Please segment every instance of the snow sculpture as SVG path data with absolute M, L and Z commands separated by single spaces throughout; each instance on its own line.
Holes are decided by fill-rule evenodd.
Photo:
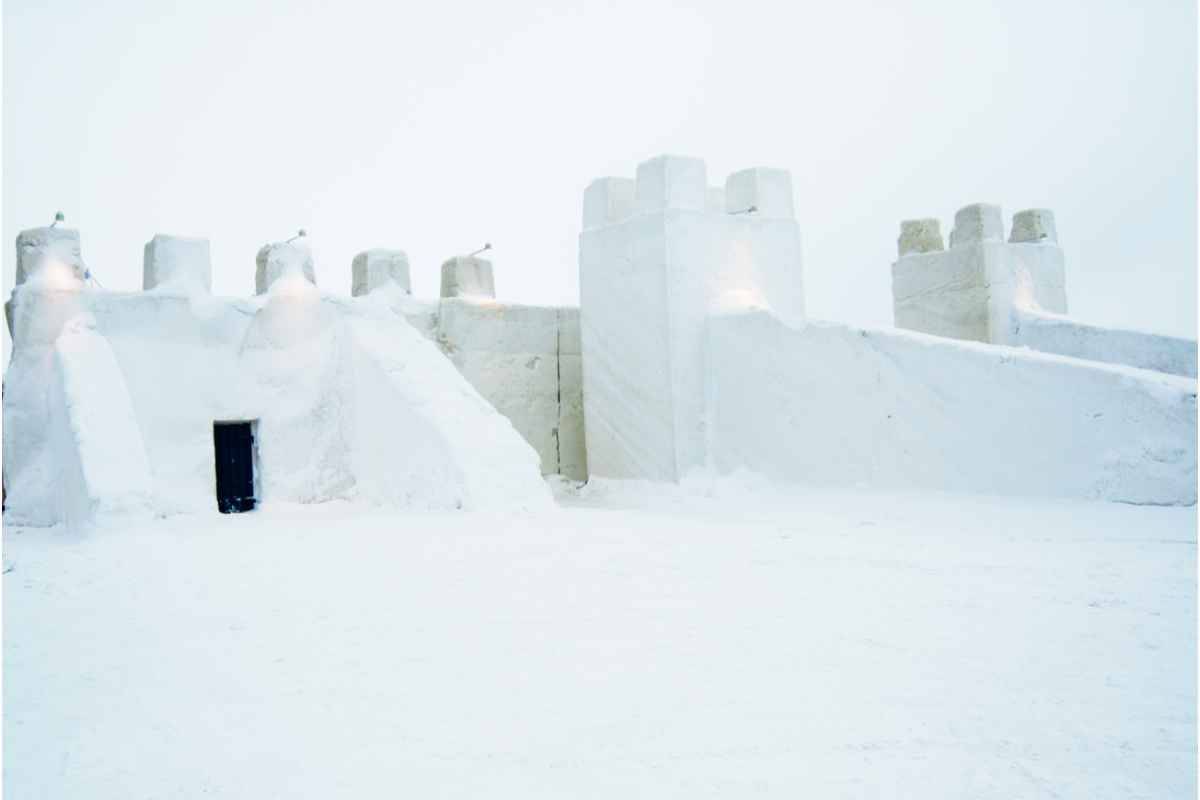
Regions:
M 204 238 L 192 238 L 157 234 L 144 246 L 143 267 L 143 290 L 192 291 L 211 293 L 211 260 L 209 242 Z
M 357 254 L 352 260 L 352 296 L 362 296 L 382 286 L 394 284 L 407 293 L 411 293 L 411 285 L 408 256 L 402 250 L 372 249 Z
M 1016 212 L 1007 243 L 1005 239 L 1000 207 L 974 203 L 957 212 L 948 251 L 941 247 L 937 220 L 928 219 L 903 221 L 898 246 L 898 258 L 891 269 L 895 326 L 951 338 L 1017 346 L 1093 360 L 1121 364 L 1196 377 L 1196 341 L 1083 324 L 1066 316 L 1065 262 L 1052 212 L 1043 208 Z
M 457 256 L 446 261 L 441 267 L 441 288 L 440 297 L 445 298 L 469 297 L 476 298 L 495 298 L 495 291 L 492 265 L 490 261 L 474 256 Z

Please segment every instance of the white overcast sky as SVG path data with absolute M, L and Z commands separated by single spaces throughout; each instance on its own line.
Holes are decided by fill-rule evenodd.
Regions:
M 11 287 L 18 230 L 47 223 L 58 208 L 82 231 L 84 258 L 107 288 L 140 289 L 142 245 L 155 231 L 211 238 L 216 293 L 250 294 L 257 247 L 306 227 L 316 255 L 318 283 L 348 293 L 353 253 L 373 246 L 407 250 L 417 295 L 435 296 L 440 261 L 492 241 L 499 298 L 534 303 L 574 302 L 581 193 L 594 176 L 632 175 L 639 161 L 664 152 L 704 157 L 712 183 L 745 166 L 779 166 L 792 171 L 804 244 L 808 310 L 813 317 L 890 325 L 890 272 L 900 218 L 937 215 L 947 234 L 956 208 L 978 200 L 999 203 L 1007 215 L 1026 207 L 1052 207 L 1066 254 L 1070 312 L 1085 320 L 1194 336 L 1196 323 L 1196 10 L 1193 2 L 1033 1 L 798 2 L 746 0 L 679 5 L 653 0 L 596 3 L 462 2 L 223 2 L 8 0 L 4 3 L 3 204 L 5 292 Z

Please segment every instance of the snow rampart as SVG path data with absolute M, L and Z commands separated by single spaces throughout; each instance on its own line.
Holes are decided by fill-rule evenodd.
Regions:
M 895 326 L 944 337 L 1031 348 L 1040 351 L 1197 377 L 1196 341 L 1085 324 L 1066 316 L 1065 262 L 1052 212 L 1044 209 L 1031 209 L 1015 213 L 1009 239 L 1005 242 L 1001 210 L 995 206 L 975 203 L 957 212 L 949 250 L 944 247 L 937 219 L 902 221 L 898 246 L 899 256 L 891 269 Z
M 987 346 L 898 331 L 860 329 L 828 323 L 789 324 L 767 311 L 715 315 L 709 324 L 711 466 L 721 473 L 744 468 L 778 479 L 817 484 L 928 488 L 953 491 L 1094 498 L 1134 503 L 1191 504 L 1196 502 L 1196 381 L 1186 378 L 1003 347 Z

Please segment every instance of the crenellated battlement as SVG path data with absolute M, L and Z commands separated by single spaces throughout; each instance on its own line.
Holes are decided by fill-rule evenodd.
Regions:
M 986 243 L 1035 244 L 1058 245 L 1057 231 L 1053 212 L 1047 209 L 1029 209 L 1016 212 L 1013 217 L 1009 236 L 1005 240 L 1002 209 L 995 204 L 975 203 L 963 207 L 956 212 L 949 239 L 950 249 Z M 942 251 L 946 249 L 942 236 L 940 220 L 930 217 L 902 221 L 900 235 L 897 241 L 899 256 Z
M 1006 238 L 1001 207 L 977 202 L 962 208 L 955 215 L 949 250 L 942 246 L 939 220 L 931 218 L 902 221 L 898 244 L 898 257 L 891 270 L 895 326 L 945 337 L 1016 346 L 1099 361 L 1124 364 L 1196 377 L 1196 344 L 1191 340 L 1085 325 L 1067 317 L 1064 253 L 1059 245 L 1055 216 L 1049 209 L 1028 209 L 1015 212 Z
M 1006 241 L 1002 209 L 994 204 L 974 203 L 957 210 L 947 249 L 943 244 L 939 219 L 925 218 L 902 221 L 897 242 L 898 257 L 891 270 L 895 326 L 947 337 L 1001 344 L 1011 343 L 1018 308 L 1029 304 L 1059 315 L 1067 312 L 1064 263 L 1051 212 L 1043 209 L 1018 211 Z
M 684 156 L 662 155 L 643 162 L 636 168 L 636 178 L 608 177 L 595 179 L 584 191 L 582 224 L 585 230 L 616 224 L 637 216 L 673 210 L 727 215 L 754 214 L 760 219 L 794 219 L 794 211 L 791 176 L 786 170 L 763 167 L 750 168 L 731 173 L 720 186 L 709 186 L 706 165 L 703 160 Z

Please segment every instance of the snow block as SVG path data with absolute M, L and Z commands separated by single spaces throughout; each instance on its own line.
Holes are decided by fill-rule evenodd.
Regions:
M 1053 213 L 1046 209 L 1031 209 L 1018 212 L 1014 215 L 1011 233 L 1009 241 L 1013 243 L 1028 242 L 1042 242 L 1054 244 L 1058 242 L 1056 227 Z
M 15 285 L 21 285 L 48 265 L 51 271 L 59 274 L 48 276 L 52 280 L 63 280 L 69 278 L 83 280 L 86 272 L 81 255 L 80 236 L 78 230 L 55 226 L 35 228 L 21 231 L 16 240 L 17 262 Z
M 954 225 L 950 235 L 950 247 L 953 248 L 965 245 L 986 242 L 1002 242 L 1004 237 L 1002 214 L 998 206 L 980 203 L 966 206 L 956 213 Z
M 393 284 L 411 293 L 409 262 L 406 253 L 400 250 L 372 249 L 357 254 L 352 260 L 352 296 L 360 296 L 384 285 Z
M 583 229 L 612 224 L 628 217 L 633 214 L 635 199 L 635 182 L 629 178 L 611 177 L 595 179 L 585 190 L 583 206 Z
M 719 473 L 744 468 L 780 480 L 830 485 L 855 485 L 1096 499 L 1136 503 L 1189 505 L 1196 502 L 1196 382 L 1190 379 L 1009 348 L 954 341 L 898 331 L 868 330 L 826 323 L 792 326 L 766 310 L 713 317 L 710 333 L 712 458 Z
M 913 220 L 906 220 L 901 222 L 901 232 L 897 242 L 899 255 L 903 256 L 913 253 L 937 252 L 945 249 L 939 221 L 933 217 Z
M 294 240 L 264 245 L 258 252 L 256 258 L 256 294 L 261 295 L 266 293 L 274 282 L 283 277 L 296 277 L 315 285 L 315 270 L 311 250 L 303 236 Z
M 790 173 L 785 170 L 770 168 L 752 168 L 733 173 L 725 181 L 725 210 L 730 213 L 739 213 L 753 206 L 758 217 L 771 219 L 794 219 L 792 183 Z
M 707 207 L 708 189 L 705 162 L 699 159 L 686 157 L 664 155 L 643 162 L 637 168 L 635 195 L 635 205 L 638 213 L 647 213 L 668 209 L 682 209 L 702 211 Z
M 492 264 L 488 260 L 473 256 L 457 256 L 443 263 L 441 273 L 441 288 L 440 297 L 445 298 L 495 298 L 495 291 Z
M 211 293 L 211 261 L 209 241 L 204 238 L 192 238 L 157 234 L 144 246 L 143 269 L 143 290 L 162 289 L 180 291 L 186 293 L 197 291 Z

